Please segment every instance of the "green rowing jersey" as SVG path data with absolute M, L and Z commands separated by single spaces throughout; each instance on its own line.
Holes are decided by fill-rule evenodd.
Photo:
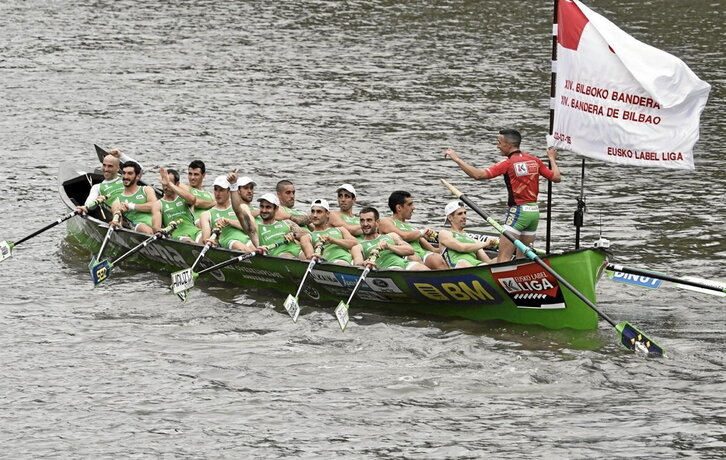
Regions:
M 421 247 L 421 243 L 417 237 L 415 240 L 406 242 L 413 247 L 413 252 L 423 260 L 426 255 L 428 251 Z M 410 225 L 397 219 L 391 218 L 396 228 L 405 232 L 418 231 Z
M 123 193 L 124 187 L 121 177 L 118 177 L 110 181 L 104 181 L 99 184 L 99 195 L 103 195 L 107 197 L 105 203 L 109 206 Z
M 292 208 L 286 207 L 283 206 L 283 210 L 287 212 L 291 215 L 304 215 L 304 213 L 298 210 Z
M 447 247 L 445 257 L 450 266 L 454 267 L 459 260 L 466 260 L 474 266 L 480 265 L 485 263 L 477 258 L 476 252 L 459 252 Z M 465 244 L 469 244 L 478 242 L 463 233 L 451 231 L 452 236 L 458 241 Z
M 261 246 L 271 245 L 285 240 L 283 236 L 292 231 L 289 225 L 284 221 L 276 221 L 271 224 L 266 224 L 262 223 L 258 224 L 258 230 L 259 242 Z M 290 254 L 295 257 L 300 257 L 301 248 L 296 242 L 289 242 L 270 250 L 269 255 L 280 255 L 286 253 Z
M 208 191 L 201 189 L 197 189 L 191 186 L 189 190 L 198 200 L 214 201 L 214 197 L 212 193 Z M 212 208 L 199 208 L 195 207 L 194 212 L 194 222 L 196 223 L 200 218 L 201 214 Z
M 231 225 L 227 225 L 221 229 L 219 237 L 219 245 L 224 248 L 231 249 L 230 246 L 234 241 L 240 241 L 241 243 L 246 244 L 250 242 L 249 236 L 241 230 Z M 225 218 L 234 221 L 238 221 L 237 217 L 231 204 L 229 207 L 221 210 L 215 207 L 213 207 L 207 210 L 210 215 L 210 225 L 213 229 L 217 220 L 221 218 Z
M 137 211 L 139 210 L 129 210 L 124 213 L 125 218 L 132 222 L 134 226 L 141 223 L 145 224 L 151 227 L 152 223 L 152 216 L 151 212 Z M 133 203 L 136 205 L 147 203 L 147 197 L 143 187 L 139 186 L 134 194 L 130 196 L 125 195 L 123 192 L 118 196 L 118 201 L 121 203 Z
M 397 267 L 405 270 L 409 262 L 399 255 L 388 249 L 379 252 L 378 257 L 375 262 L 379 269 L 385 269 L 393 267 Z M 390 245 L 396 245 L 395 240 L 390 235 L 384 234 L 386 235 L 379 235 L 377 238 L 369 240 L 364 239 L 360 242 L 363 252 L 364 259 L 368 259 L 372 251 L 378 247 L 379 242 L 385 241 Z
M 352 225 L 360 225 L 360 218 L 356 216 L 350 216 L 340 213 L 339 215 L 342 220 L 347 224 Z M 353 235 L 354 237 L 360 241 L 362 241 L 363 237 L 362 233 L 361 235 Z
M 332 261 L 342 260 L 352 264 L 353 259 L 352 256 L 348 250 L 334 243 L 330 243 L 323 246 L 322 257 L 328 261 L 334 262 Z M 311 234 L 313 246 L 315 246 L 319 241 L 321 236 L 326 235 L 332 238 L 343 239 L 342 231 L 336 227 L 332 227 L 327 229 L 319 231 L 312 231 Z
M 179 239 L 186 237 L 196 241 L 197 237 L 201 231 L 199 228 L 194 225 L 194 216 L 187 202 L 182 197 L 178 196 L 171 201 L 160 198 L 161 206 L 162 226 L 165 227 L 173 221 L 182 221 L 178 227 L 171 234 L 172 238 Z

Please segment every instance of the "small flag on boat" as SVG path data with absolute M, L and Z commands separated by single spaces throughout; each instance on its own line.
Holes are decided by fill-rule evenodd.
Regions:
M 636 40 L 604 17 L 594 12 L 577 0 L 560 0 L 558 4 L 556 29 L 557 39 L 557 60 L 553 67 L 556 77 L 556 92 L 551 104 L 554 114 L 552 134 L 548 138 L 548 145 L 567 150 L 596 159 L 620 164 L 694 170 L 693 147 L 699 137 L 699 121 L 711 88 L 709 84 L 699 79 L 683 61 L 668 53 Z

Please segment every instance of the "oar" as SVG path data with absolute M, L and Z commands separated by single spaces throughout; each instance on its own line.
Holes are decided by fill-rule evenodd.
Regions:
M 726 283 L 689 276 L 680 278 L 653 271 L 613 264 L 607 264 L 606 270 L 645 277 L 670 282 L 675 284 L 682 288 L 705 293 L 717 296 L 726 296 Z M 641 286 L 650 287 L 640 283 L 635 283 Z M 653 287 L 659 287 L 656 285 Z
M 181 222 L 181 220 L 177 221 L 173 221 L 166 227 L 157 232 L 122 255 L 112 262 L 105 260 L 93 266 L 90 270 L 94 286 L 97 285 L 109 277 L 112 269 L 129 257 L 150 244 L 159 239 L 168 236 Z
M 101 245 L 98 255 L 92 257 L 88 265 L 90 269 L 98 263 L 98 260 L 100 260 L 106 246 L 116 226 L 112 224 L 116 224 L 120 221 L 121 217 L 121 213 L 115 213 L 113 217 L 112 222 L 109 226 Z
M 258 248 L 254 251 L 243 253 L 226 261 L 221 262 L 217 264 L 199 271 L 195 272 L 190 268 L 179 271 L 172 274 L 172 283 L 171 288 L 173 292 L 179 296 L 181 300 L 186 300 L 187 295 L 189 290 L 194 287 L 194 281 L 201 275 L 216 270 L 244 261 L 280 246 L 287 242 L 282 241 L 273 244 Z
M 187 285 L 189 280 L 193 273 L 193 270 L 213 245 L 215 241 L 221 232 L 221 228 L 215 227 L 212 231 L 211 236 L 205 244 L 202 250 L 193 264 L 192 264 L 190 268 L 171 273 L 172 283 L 171 288 L 182 301 L 186 301 L 188 288 L 183 288 L 183 286 Z M 177 286 L 182 286 L 182 288 L 174 288 Z
M 347 302 L 340 301 L 335 310 L 335 313 L 342 331 L 344 331 L 349 319 L 348 311 L 350 303 L 357 292 L 361 284 L 374 265 L 375 260 L 377 257 L 377 253 L 372 253 L 371 257 L 366 261 L 364 269 L 354 288 L 347 301 Z
M 569 282 L 543 261 L 532 249 L 528 247 L 508 231 L 503 228 L 499 223 L 488 214 L 482 210 L 470 199 L 443 178 L 439 180 L 459 199 L 468 205 L 481 216 L 500 233 L 514 244 L 525 256 L 539 265 L 552 276 L 556 278 L 559 283 L 568 289 L 618 331 L 621 343 L 628 349 L 646 353 L 652 356 L 661 356 L 665 354 L 664 350 L 652 340 L 627 322 L 616 323 L 602 311 L 589 299 L 580 292 Z
M 12 242 L 4 240 L 0 242 L 0 262 L 1 262 L 11 257 L 13 248 L 30 239 L 68 220 L 77 215 L 82 214 L 81 210 L 77 209 L 73 211 L 40 229 L 28 235 L 16 242 Z M 106 198 L 105 196 L 101 195 L 87 208 L 89 211 L 94 209 L 100 205 Z
M 284 303 L 285 308 L 293 320 L 293 322 L 296 322 L 299 315 L 300 309 L 298 302 L 300 293 L 309 274 L 312 270 L 314 266 L 318 261 L 322 253 L 323 244 L 320 241 L 315 248 L 315 252 L 310 261 L 295 295 L 295 296 L 288 295 Z

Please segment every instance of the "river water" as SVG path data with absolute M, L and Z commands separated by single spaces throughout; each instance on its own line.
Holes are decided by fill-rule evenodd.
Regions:
M 110 285 L 93 289 L 86 266 L 90 254 L 65 242 L 62 226 L 27 241 L 0 268 L 3 287 L 0 302 L 0 443 L 7 458 L 335 458 L 722 458 L 726 453 L 725 299 L 670 287 L 648 290 L 603 279 L 598 286 L 599 306 L 617 321 L 628 320 L 666 347 L 669 357 L 649 360 L 620 349 L 608 323 L 588 333 L 393 315 L 378 311 L 354 311 L 351 326 L 342 334 L 330 310 L 306 304 L 297 325 L 284 313 L 281 296 L 204 283 L 184 305 L 165 292 L 169 276 L 131 268 L 119 270 Z M 481 168 L 498 161 L 494 137 L 500 127 L 515 126 L 524 134 L 523 149 L 543 154 L 548 123 L 551 11 L 549 2 L 410 1 L 284 2 L 27 0 L 0 4 L 3 89 L 0 107 L 0 149 L 7 173 L 0 182 L 1 239 L 16 240 L 67 213 L 55 191 L 59 163 L 95 164 L 92 143 L 122 149 L 151 169 L 161 166 L 185 167 L 193 157 L 206 160 L 210 179 L 235 167 L 256 178 L 259 192 L 270 191 L 279 178 L 294 179 L 301 209 L 317 196 L 334 200 L 334 189 L 344 181 L 356 184 L 360 204 L 384 207 L 392 189 L 410 189 L 418 203 L 413 223 L 439 222 L 448 196 L 437 180 L 446 178 L 500 216 L 507 196 L 500 180 L 476 183 L 441 158 L 442 148 L 452 147 Z M 588 206 L 582 238 L 588 246 L 602 234 L 611 241 L 616 262 L 677 274 L 726 279 L 724 229 L 726 181 L 720 156 L 725 125 L 722 5 L 712 1 L 653 0 L 648 2 L 599 0 L 588 4 L 637 38 L 680 57 L 713 88 L 703 116 L 694 172 L 628 168 L 589 161 L 584 190 Z M 559 160 L 565 177 L 554 191 L 553 250 L 574 247 L 572 216 L 580 190 L 580 158 L 565 152 Z

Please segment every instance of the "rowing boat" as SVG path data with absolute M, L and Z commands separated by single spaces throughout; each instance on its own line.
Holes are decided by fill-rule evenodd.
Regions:
M 372 270 L 358 289 L 352 302 L 354 309 L 374 309 L 447 318 L 461 318 L 478 321 L 500 320 L 524 325 L 539 325 L 552 329 L 566 328 L 588 330 L 598 328 L 598 314 L 539 265 L 527 259 L 519 259 L 514 261 L 468 268 L 415 272 L 384 270 Z M 215 281 L 247 289 L 262 288 L 286 295 L 294 294 L 308 268 L 309 262 L 266 255 L 259 255 L 208 273 Z M 348 297 L 361 276 L 362 268 L 332 264 L 322 261 L 315 264 L 308 277 L 299 303 L 326 307 Z M 596 301 L 595 287 L 608 262 L 606 252 L 598 247 L 541 256 L 543 260 L 592 302 Z M 159 272 L 171 273 L 191 266 L 205 246 L 168 239 L 158 239 L 152 244 L 146 245 L 129 259 L 138 265 Z M 84 202 L 92 185 L 103 180 L 100 172 L 64 163 L 59 170 L 59 190 L 62 201 L 71 209 Z M 100 247 L 108 231 L 107 217 L 99 210 L 84 216 L 78 215 L 67 221 L 68 240 L 94 254 Z M 141 245 L 149 236 L 123 228 L 111 233 L 106 254 L 119 254 Z M 197 266 L 207 268 L 241 255 L 240 252 L 215 247 L 207 251 Z M 169 290 L 169 301 L 176 299 Z

